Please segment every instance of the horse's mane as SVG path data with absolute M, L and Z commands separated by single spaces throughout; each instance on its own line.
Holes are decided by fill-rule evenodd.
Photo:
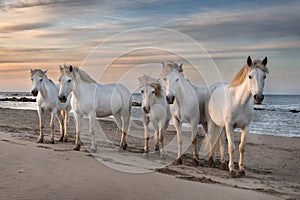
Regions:
M 64 65 L 64 67 L 60 69 L 62 74 L 63 73 L 73 75 L 76 77 L 76 74 L 78 74 L 83 81 L 90 83 L 98 83 L 93 79 L 84 71 L 75 66 L 72 66 L 72 70 L 73 70 L 72 72 L 70 71 L 71 65 L 69 66 Z
M 172 61 L 166 61 L 168 62 L 163 62 L 163 71 L 162 75 L 165 76 L 171 72 L 169 71 L 172 71 L 173 70 L 178 72 L 181 73 L 183 72 L 182 65 L 178 65 L 178 64 Z
M 33 75 L 37 75 L 38 76 L 47 78 L 54 86 L 55 84 L 52 80 L 48 78 L 45 72 L 40 69 L 33 69 L 35 70 L 31 70 L 31 78 Z
M 264 65 L 263 65 L 261 60 L 253 60 L 251 67 L 250 67 L 247 65 L 246 65 L 240 69 L 238 73 L 235 76 L 229 85 L 229 87 L 233 87 L 238 86 L 242 84 L 246 78 L 248 73 L 253 69 L 255 68 L 259 68 L 261 70 L 266 73 L 269 73 L 269 69 Z
M 146 75 L 141 76 L 143 77 L 139 77 L 140 85 L 139 83 L 139 88 L 140 88 L 146 85 L 147 84 L 148 84 L 155 89 L 155 95 L 159 98 L 163 97 L 162 94 L 162 87 L 159 81 L 159 79 L 156 79 Z

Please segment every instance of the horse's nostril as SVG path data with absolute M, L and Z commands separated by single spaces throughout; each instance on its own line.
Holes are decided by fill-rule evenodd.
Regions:
M 145 113 L 148 113 L 150 111 L 150 107 L 148 107 L 144 106 L 143 109 Z
M 254 95 L 254 99 L 257 99 L 257 95 Z

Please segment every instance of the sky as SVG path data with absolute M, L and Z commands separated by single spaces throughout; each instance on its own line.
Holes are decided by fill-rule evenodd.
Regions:
M 247 57 L 262 59 L 267 55 L 270 72 L 266 81 L 265 94 L 300 94 L 300 1 L 260 1 L 256 0 L 252 1 L 227 0 L 221 1 L 182 1 L 134 0 L 130 1 L 88 0 L 0 0 L 0 91 L 30 91 L 31 85 L 29 74 L 29 68 L 40 68 L 48 71 L 47 75 L 57 83 L 59 75 L 59 65 L 66 63 L 80 67 L 88 72 L 93 78 L 102 83 L 121 82 L 134 91 L 138 84 L 137 77 L 146 74 L 159 78 L 163 61 L 172 60 L 183 64 L 185 76 L 198 85 L 203 86 L 220 81 L 230 82 L 235 74 L 246 62 Z

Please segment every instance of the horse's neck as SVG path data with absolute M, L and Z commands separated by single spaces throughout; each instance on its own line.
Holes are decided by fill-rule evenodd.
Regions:
M 250 102 L 251 94 L 250 89 L 249 91 L 248 86 L 249 82 L 248 81 L 244 81 L 241 85 L 233 87 L 234 92 L 234 96 L 237 101 L 238 102 L 242 105 L 245 105 L 249 103 Z
M 182 77 L 180 81 L 183 84 L 178 84 L 178 95 L 177 93 L 176 98 L 179 104 L 181 103 L 179 102 L 188 102 L 187 100 L 194 96 L 195 95 L 194 91 L 191 85 L 187 80 Z
M 96 83 L 89 83 L 80 79 L 76 79 L 75 82 L 75 89 L 73 90 L 73 94 L 74 98 L 79 99 L 84 98 L 82 99 L 86 99 L 89 94 L 87 93 L 95 93 L 96 91 L 95 92 L 97 85 Z
M 42 98 L 47 99 L 51 96 L 51 90 L 50 85 L 52 84 L 48 78 L 44 78 L 42 85 L 40 89 L 40 91 Z

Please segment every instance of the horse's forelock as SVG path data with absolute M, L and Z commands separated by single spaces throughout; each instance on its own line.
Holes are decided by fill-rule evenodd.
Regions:
M 47 77 L 45 73 L 40 69 L 33 69 L 35 70 L 30 70 L 31 77 L 35 75 L 37 76 L 44 77 L 44 76 Z
M 238 86 L 242 84 L 246 78 L 248 73 L 252 70 L 256 68 L 260 69 L 261 70 L 266 73 L 269 73 L 269 69 L 265 66 L 263 65 L 261 60 L 253 60 L 252 65 L 250 67 L 247 65 L 246 65 L 242 68 L 240 70 L 235 76 L 229 85 L 229 87 L 231 87 Z

